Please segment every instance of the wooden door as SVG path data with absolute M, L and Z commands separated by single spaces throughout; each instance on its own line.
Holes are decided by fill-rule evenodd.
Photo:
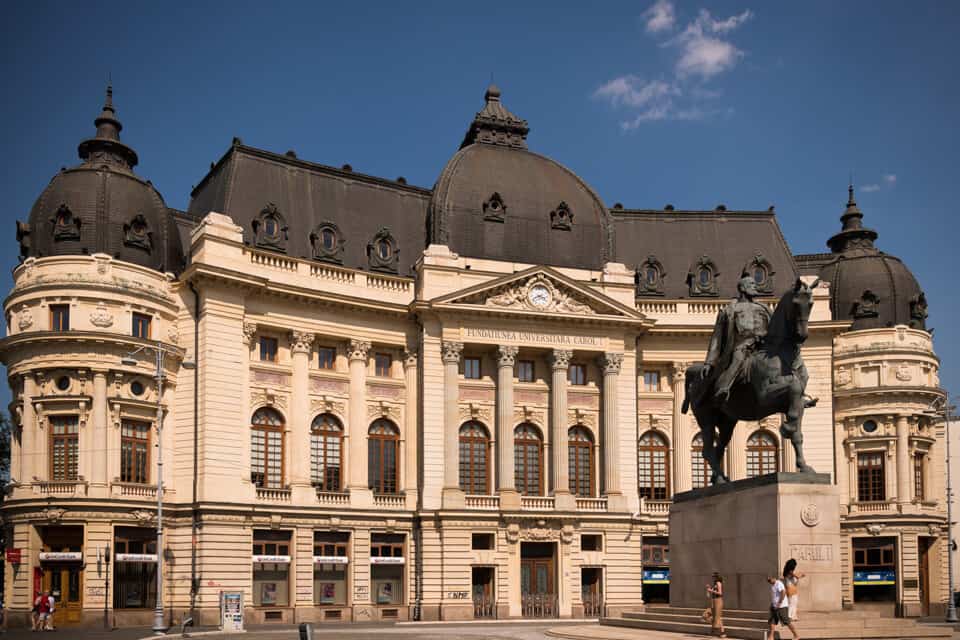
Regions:
M 931 539 L 921 537 L 918 541 L 919 565 L 919 592 L 923 616 L 930 616 L 930 577 L 929 552 Z
M 82 602 L 83 574 L 81 566 L 61 565 L 44 566 L 43 589 L 50 592 L 55 601 L 54 626 L 65 626 L 80 623 L 82 615 Z
M 553 557 L 547 558 L 521 558 L 521 596 L 523 613 L 524 617 L 556 617 L 556 598 L 554 582 L 554 564 Z

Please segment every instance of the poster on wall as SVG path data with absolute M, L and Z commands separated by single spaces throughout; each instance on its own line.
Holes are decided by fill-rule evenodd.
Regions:
M 393 589 L 393 582 L 382 582 L 379 586 L 377 594 L 377 600 L 378 604 L 388 604 L 392 603 L 394 590 Z
M 276 605 L 277 601 L 277 584 L 273 582 L 266 582 L 261 584 L 261 605 Z
M 320 584 L 320 602 L 323 604 L 331 604 L 335 603 L 336 586 L 335 583 L 329 582 Z

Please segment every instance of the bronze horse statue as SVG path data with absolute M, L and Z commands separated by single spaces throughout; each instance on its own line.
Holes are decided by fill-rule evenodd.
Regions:
M 766 334 L 760 346 L 748 359 L 743 368 L 745 374 L 731 388 L 729 397 L 725 401 L 717 398 L 713 391 L 717 376 L 715 372 L 704 377 L 704 364 L 695 364 L 686 369 L 685 390 L 682 412 L 686 413 L 691 406 L 701 432 L 703 443 L 702 454 L 711 469 L 711 485 L 730 481 L 722 469 L 723 457 L 737 422 L 741 420 L 759 420 L 777 413 L 786 414 L 786 419 L 780 427 L 781 435 L 792 442 L 796 456 L 797 469 L 801 472 L 815 472 L 806 462 L 803 455 L 801 425 L 804 409 L 817 403 L 803 394 L 809 377 L 800 355 L 800 349 L 808 336 L 808 322 L 813 303 L 812 291 L 819 282 L 819 278 L 809 286 L 797 279 L 796 283 L 781 297 L 771 317 Z

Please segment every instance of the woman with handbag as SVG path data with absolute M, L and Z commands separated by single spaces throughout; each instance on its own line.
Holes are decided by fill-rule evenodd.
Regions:
M 712 584 L 707 585 L 707 591 L 711 598 L 712 610 L 712 633 L 722 638 L 726 638 L 722 617 L 723 611 L 723 579 L 718 572 L 713 572 L 712 577 Z
M 805 574 L 796 571 L 797 563 L 796 559 L 790 558 L 784 566 L 784 582 L 788 601 L 789 617 L 791 621 L 797 621 L 799 592 L 798 587 L 799 581 Z

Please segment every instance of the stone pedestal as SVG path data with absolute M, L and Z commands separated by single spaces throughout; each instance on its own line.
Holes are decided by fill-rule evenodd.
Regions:
M 770 603 L 770 586 L 766 581 L 766 576 L 779 576 L 786 561 L 792 557 L 798 561 L 798 571 L 806 574 L 800 583 L 800 600 L 803 611 L 839 611 L 841 606 L 840 522 L 839 491 L 828 474 L 778 473 L 676 494 L 670 511 L 669 536 L 671 563 L 670 603 L 674 607 L 704 607 L 706 602 L 705 588 L 715 570 L 723 576 L 726 609 L 766 610 Z

